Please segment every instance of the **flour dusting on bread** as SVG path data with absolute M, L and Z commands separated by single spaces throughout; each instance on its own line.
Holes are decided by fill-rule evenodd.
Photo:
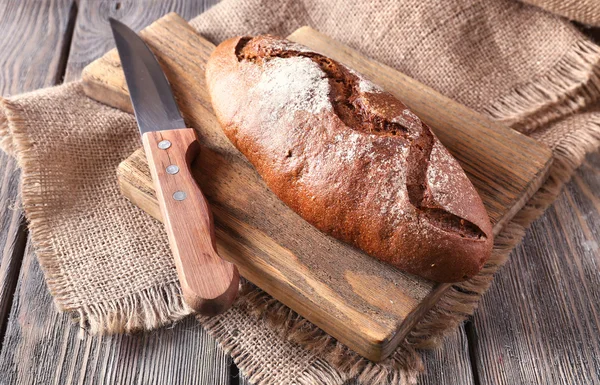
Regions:
M 384 90 L 370 81 L 362 77 L 362 75 L 354 71 L 350 71 L 353 73 L 360 79 L 359 82 L 359 88 L 360 92 L 365 93 L 379 93 L 384 92 Z
M 435 142 L 430 157 L 430 165 L 438 165 L 437 167 L 429 166 L 427 172 L 427 183 L 434 200 L 440 205 L 450 210 L 456 215 L 463 217 L 469 216 L 469 207 L 454 204 L 455 198 L 458 194 L 462 194 L 464 201 L 476 201 L 478 198 L 474 189 L 461 189 L 468 181 L 458 162 L 439 142 Z
M 332 105 L 329 98 L 330 86 L 326 75 L 313 60 L 305 57 L 292 57 L 288 58 L 274 58 L 266 62 L 259 81 L 251 91 L 259 102 L 259 108 L 263 111 L 269 111 L 269 121 L 273 122 L 282 119 L 293 119 L 296 111 L 305 111 L 311 114 L 318 114 L 324 111 L 332 111 Z
M 316 52 L 303 45 L 288 40 L 284 40 L 278 39 L 280 40 L 275 40 L 271 41 L 270 48 L 277 51 L 281 50 L 285 50 L 298 52 L 309 53 L 313 53 Z
M 375 84 L 367 79 L 360 73 L 352 69 L 346 67 L 350 73 L 357 77 L 359 80 L 358 84 L 358 88 L 361 93 L 379 93 L 386 92 L 381 87 Z
M 422 121 L 413 113 L 408 109 L 404 109 L 401 114 L 392 119 L 391 118 L 391 122 L 399 124 L 406 128 L 407 132 L 407 138 L 414 139 L 421 135 L 423 130 Z

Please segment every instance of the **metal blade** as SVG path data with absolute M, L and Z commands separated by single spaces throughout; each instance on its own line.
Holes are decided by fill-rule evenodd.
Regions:
M 138 125 L 142 134 L 146 132 L 182 128 L 186 127 L 175 100 L 169 83 L 156 58 L 140 37 L 124 24 L 110 17 L 110 23 L 122 65 Z

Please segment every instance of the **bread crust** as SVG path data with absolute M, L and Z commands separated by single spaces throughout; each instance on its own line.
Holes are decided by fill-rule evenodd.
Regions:
M 407 272 L 438 282 L 454 282 L 467 279 L 478 273 L 491 253 L 493 242 L 492 227 L 480 197 L 458 163 L 443 146 L 428 127 L 401 102 L 357 73 L 330 59 L 292 42 L 267 35 L 253 38 L 235 37 L 220 44 L 209 58 L 206 74 L 209 91 L 216 116 L 228 138 L 250 161 L 272 191 L 291 208 L 317 228 Z

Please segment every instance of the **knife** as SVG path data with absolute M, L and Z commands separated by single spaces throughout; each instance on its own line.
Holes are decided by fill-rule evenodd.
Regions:
M 229 308 L 237 295 L 239 283 L 239 274 L 236 266 L 220 258 L 217 252 L 212 215 L 206 200 L 190 171 L 192 162 L 199 152 L 200 148 L 195 129 L 186 127 L 174 98 L 169 82 L 152 52 L 136 33 L 117 20 L 110 18 L 110 23 L 121 62 L 152 176 L 174 259 L 185 302 L 198 313 L 209 316 L 218 314 Z

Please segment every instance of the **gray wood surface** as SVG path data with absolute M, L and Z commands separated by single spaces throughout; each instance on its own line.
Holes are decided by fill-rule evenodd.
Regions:
M 418 380 L 418 385 L 439 385 L 444 384 L 469 385 L 476 384 L 472 369 L 468 347 L 468 341 L 464 325 L 448 336 L 441 347 L 435 350 L 427 352 L 422 356 L 425 362 L 425 372 Z
M 2 38 L 0 42 L 0 77 L 1 91 L 3 96 L 21 93 L 58 83 L 64 69 L 65 55 L 70 38 L 72 27 L 72 22 L 75 15 L 72 0 L 50 0 L 46 1 L 32 0 L 24 0 L 14 1 L 2 0 L 0 4 L 0 29 Z
M 20 93 L 55 84 L 56 80 L 62 75 L 64 61 L 61 60 L 67 40 L 72 3 L 68 0 L 42 2 L 34 0 L 17 1 L 0 1 L 0 26 L 1 36 L 18 36 L 17 39 L 0 38 L 0 95 L 5 96 Z M 0 330 L 0 341 L 4 334 L 5 326 L 25 246 L 26 234 L 19 196 L 19 185 L 20 173 L 14 160 L 2 152 L 0 156 Z
M 187 20 L 201 13 L 215 4 L 220 0 L 83 0 L 79 0 L 79 9 L 66 71 L 66 81 L 74 80 L 80 77 L 81 72 L 85 66 L 114 47 L 114 43 L 108 23 L 108 18 L 113 17 L 123 22 L 136 31 L 140 30 L 155 20 L 170 12 L 175 12 Z
M 483 300 L 471 326 L 469 340 L 463 327 L 450 337 L 442 348 L 426 354 L 427 374 L 420 378 L 419 384 L 600 384 L 600 152 L 591 156 L 546 214 L 533 225 L 522 245 L 517 248 Z M 17 384 L 249 384 L 243 377 L 230 377 L 235 371 L 227 357 L 190 317 L 173 327 L 134 336 L 93 337 L 85 335 L 65 314 L 56 312 L 31 247 L 25 248 L 25 233 L 20 226 L 22 219 L 18 197 L 19 173 L 13 160 L 5 154 L 0 155 L 0 332 L 10 309 L 10 318 L 5 337 L 0 343 L 0 385 Z M 180 0 L 124 1 L 79 0 L 75 31 L 71 31 L 74 0 L 0 0 L 0 53 L 0 93 L 5 96 L 55 84 L 61 80 L 66 68 L 66 80 L 76 80 L 85 65 L 113 46 L 105 19 L 108 15 L 117 17 L 139 29 L 172 9 L 189 18 L 213 2 Z M 11 296 L 18 280 L 14 301 Z
M 477 369 L 481 384 L 600 384 L 600 153 L 591 154 L 553 205 L 529 230 L 522 244 L 512 253 L 510 261 L 496 277 L 491 289 L 483 298 L 474 320 L 477 339 L 474 345 Z

